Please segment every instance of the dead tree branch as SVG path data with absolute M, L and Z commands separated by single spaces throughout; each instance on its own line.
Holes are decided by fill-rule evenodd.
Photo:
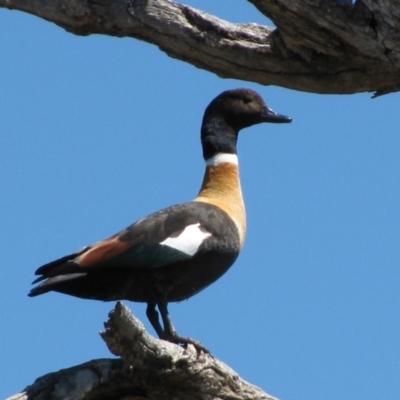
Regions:
M 100 333 L 112 353 L 123 359 L 112 359 L 94 360 L 78 366 L 46 375 L 36 380 L 34 384 L 28 387 L 22 392 L 7 400 L 93 400 L 97 399 L 168 400 L 190 399 L 197 400 L 239 400 L 277 400 L 240 378 L 233 370 L 209 354 L 199 353 L 191 344 L 185 349 L 177 345 L 156 339 L 147 333 L 142 323 L 132 315 L 129 309 L 119 302 L 109 316 L 109 321 L 105 324 L 106 330 Z
M 373 91 L 382 94 L 400 90 L 400 0 L 357 0 L 353 6 L 350 1 L 328 0 L 248 0 L 276 24 L 277 29 L 253 24 L 233 24 L 190 7 L 166 0 L 44 0 L 37 2 L 26 0 L 0 0 L 0 7 L 25 11 L 55 23 L 68 31 L 78 35 L 103 34 L 121 37 L 132 37 L 152 43 L 171 56 L 212 72 L 222 77 L 257 82 L 264 85 L 275 85 L 308 92 L 346 94 Z

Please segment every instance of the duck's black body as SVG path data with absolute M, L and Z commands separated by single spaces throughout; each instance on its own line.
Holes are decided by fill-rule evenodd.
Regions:
M 106 301 L 124 299 L 139 302 L 148 302 L 157 303 L 163 299 L 170 303 L 185 300 L 198 292 L 220 277 L 232 265 L 239 253 L 240 248 L 239 237 L 235 225 L 226 213 L 212 205 L 198 202 L 190 202 L 173 206 L 153 214 L 129 227 L 107 240 L 86 248 L 82 251 L 42 266 L 37 272 L 48 278 L 44 283 L 33 290 L 32 294 L 39 294 L 52 290 L 80 297 Z M 164 240 L 183 230 L 187 226 L 195 226 L 199 223 L 203 230 L 211 234 L 199 247 L 196 253 L 192 256 L 166 245 L 160 245 Z M 110 248 L 119 252 L 116 254 L 108 253 Z M 76 278 L 68 274 L 83 274 Z
M 205 112 L 202 127 L 202 136 L 203 153 L 207 166 L 201 190 L 194 201 L 169 207 L 142 219 L 110 238 L 87 247 L 80 251 L 40 267 L 35 273 L 40 276 L 34 283 L 44 281 L 30 292 L 30 297 L 51 291 L 55 291 L 83 298 L 108 301 L 124 299 L 148 303 L 147 314 L 151 323 L 161 338 L 179 343 L 194 343 L 199 349 L 204 349 L 199 343 L 189 338 L 179 336 L 172 325 L 167 308 L 168 303 L 187 299 L 217 280 L 235 261 L 243 245 L 246 229 L 245 212 L 240 183 L 236 151 L 237 136 L 240 129 L 262 122 L 291 122 L 290 118 L 276 114 L 268 108 L 258 94 L 248 89 L 239 89 L 224 92 L 210 103 Z M 160 311 L 164 327 L 160 326 L 156 305 Z

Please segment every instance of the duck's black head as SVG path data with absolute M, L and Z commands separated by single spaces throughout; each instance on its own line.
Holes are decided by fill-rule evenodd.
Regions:
M 260 123 L 267 122 L 273 122 L 278 123 L 291 122 L 291 118 L 283 115 L 277 114 L 267 106 L 259 94 L 250 89 L 236 89 L 223 92 L 213 100 L 206 109 L 204 114 L 201 131 L 201 137 L 203 148 L 203 155 L 206 160 L 219 153 L 229 153 L 236 154 L 236 146 L 238 134 L 241 129 Z

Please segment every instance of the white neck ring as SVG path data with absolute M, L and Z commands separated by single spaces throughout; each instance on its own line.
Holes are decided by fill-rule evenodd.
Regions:
M 233 164 L 238 165 L 238 157 L 236 154 L 226 153 L 219 153 L 214 156 L 206 160 L 206 167 L 213 166 L 224 163 L 229 163 Z

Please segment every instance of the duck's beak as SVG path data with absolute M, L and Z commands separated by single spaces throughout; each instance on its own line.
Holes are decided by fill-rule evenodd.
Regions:
M 262 120 L 263 122 L 282 123 L 288 123 L 292 121 L 292 118 L 288 116 L 282 115 L 277 113 L 268 107 L 266 105 L 262 113 Z

